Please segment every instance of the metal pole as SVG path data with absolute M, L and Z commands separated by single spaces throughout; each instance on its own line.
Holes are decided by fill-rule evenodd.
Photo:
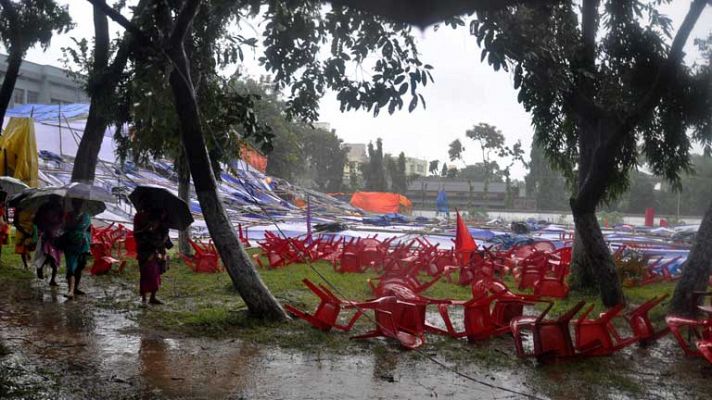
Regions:
M 58 118 L 59 138 L 59 147 L 60 157 L 64 156 L 63 155 L 62 137 L 61 118 L 61 101 L 58 106 Z

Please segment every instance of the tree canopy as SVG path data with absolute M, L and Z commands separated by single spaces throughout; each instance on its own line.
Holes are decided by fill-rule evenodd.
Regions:
M 9 53 L 7 70 L 0 88 L 0 124 L 1 124 L 13 93 L 20 66 L 27 51 L 33 46 L 37 44 L 46 50 L 50 43 L 53 35 L 67 32 L 74 26 L 66 6 L 58 6 L 54 0 L 0 0 L 0 40 Z

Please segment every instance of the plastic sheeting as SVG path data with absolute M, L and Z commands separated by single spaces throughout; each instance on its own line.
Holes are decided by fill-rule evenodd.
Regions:
M 436 200 L 436 211 L 439 212 L 445 213 L 449 213 L 449 209 L 448 200 L 447 194 L 444 189 L 442 189 L 438 192 Z
M 37 147 L 34 129 L 34 121 L 30 118 L 12 117 L 6 127 L 0 140 L 0 175 L 4 175 L 11 176 L 23 181 L 31 187 L 38 187 L 38 156 Z
M 30 117 L 37 121 L 51 121 L 55 122 L 62 118 L 73 119 L 78 117 L 85 118 L 89 112 L 90 104 L 79 103 L 74 104 L 54 105 L 30 104 L 18 105 L 11 109 L 7 110 L 6 116 L 11 117 Z
M 265 174 L 267 168 L 268 158 L 264 155 L 259 152 L 253 147 L 247 144 L 242 144 L 240 151 L 240 156 L 243 160 L 256 169 L 261 172 Z
M 412 211 L 412 202 L 406 197 L 397 193 L 375 192 L 355 192 L 351 199 L 351 204 L 356 207 L 366 211 L 377 213 L 393 213 L 410 214 Z

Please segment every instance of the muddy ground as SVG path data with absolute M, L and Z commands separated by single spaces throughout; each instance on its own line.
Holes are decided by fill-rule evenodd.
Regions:
M 0 398 L 96 399 L 101 398 L 132 399 L 188 398 L 193 399 L 409 399 L 432 398 L 461 399 L 507 399 L 528 397 L 562 399 L 585 398 L 712 398 L 712 368 L 702 360 L 685 358 L 669 337 L 647 349 L 631 347 L 611 357 L 571 361 L 556 365 L 539 366 L 532 360 L 515 359 L 511 337 L 500 337 L 477 346 L 433 336 L 420 353 L 400 351 L 394 342 L 374 340 L 358 343 L 342 351 L 311 346 L 304 348 L 276 346 L 244 339 L 199 337 L 147 328 L 142 321 L 149 320 L 156 307 L 139 308 L 131 284 L 111 285 L 99 278 L 86 277 L 84 285 L 88 295 L 72 302 L 62 296 L 65 287 L 51 288 L 40 280 L 2 278 L 0 298 Z M 434 358 L 446 366 L 439 365 L 427 357 Z M 348 334 L 329 333 L 347 338 Z

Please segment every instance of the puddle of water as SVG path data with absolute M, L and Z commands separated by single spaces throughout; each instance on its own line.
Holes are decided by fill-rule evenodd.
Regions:
M 101 283 L 88 277 L 86 287 L 89 292 L 87 299 L 65 302 L 62 289 L 51 289 L 37 281 L 10 288 L 0 293 L 0 337 L 13 352 L 14 362 L 43 368 L 54 374 L 60 386 L 57 398 L 179 398 L 320 399 L 329 398 L 352 399 L 374 398 L 393 399 L 434 398 L 462 399 L 483 398 L 517 398 L 517 396 L 475 384 L 422 358 L 404 352 L 386 351 L 365 345 L 363 351 L 348 355 L 337 355 L 324 351 L 292 351 L 231 340 L 188 337 L 166 337 L 139 329 L 130 314 L 149 310 L 123 312 L 99 307 L 96 302 L 122 301 L 136 298 L 129 289 L 112 289 L 111 293 L 101 288 Z M 709 381 L 710 371 L 700 360 L 683 360 L 674 342 L 667 338 L 659 344 L 645 349 L 631 347 L 601 363 L 606 368 L 620 368 L 623 374 L 636 376 L 640 384 L 648 388 L 645 397 L 667 397 L 683 393 L 686 398 L 704 397 L 699 393 L 712 393 L 712 385 Z M 528 383 L 535 375 L 540 382 L 535 386 L 557 398 L 581 397 L 576 388 L 600 382 L 585 382 L 524 362 L 513 368 L 487 369 L 474 362 L 456 366 L 459 371 L 496 385 L 545 397 Z M 430 323 L 443 328 L 442 320 L 436 310 L 429 310 L 426 317 Z M 462 311 L 456 307 L 450 311 L 457 330 L 462 329 Z M 509 346 L 511 338 L 497 338 L 494 346 Z M 570 381 L 561 383 L 568 389 L 554 390 L 563 378 Z M 462 340 L 462 352 L 471 348 Z M 29 368 L 27 374 L 44 374 Z M 0 367 L 10 362 L 0 357 Z M 612 392 L 613 397 L 626 397 Z

